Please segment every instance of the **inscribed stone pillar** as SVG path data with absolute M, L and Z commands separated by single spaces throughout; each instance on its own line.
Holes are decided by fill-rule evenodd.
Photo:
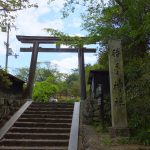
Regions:
M 83 49 L 79 49 L 78 54 L 79 68 L 80 82 L 80 90 L 81 100 L 85 100 L 86 98 L 86 89 L 85 76 L 84 61 L 84 53 Z
M 121 40 L 110 40 L 108 44 L 109 48 L 109 65 L 110 83 L 111 101 L 111 108 L 112 124 L 112 128 L 117 129 L 123 129 L 127 128 L 127 118 L 126 107 L 125 92 L 124 81 L 123 64 L 122 53 Z

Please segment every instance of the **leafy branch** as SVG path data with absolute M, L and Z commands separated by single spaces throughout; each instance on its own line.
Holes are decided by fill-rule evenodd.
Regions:
M 16 12 L 20 10 L 22 10 L 28 8 L 34 7 L 36 8 L 38 7 L 37 3 L 30 3 L 29 0 L 8 0 L 6 1 L 0 0 L 0 25 L 3 26 L 7 24 L 8 23 L 13 23 L 13 22 L 17 15 L 11 12 Z
M 46 28 L 43 30 L 45 30 L 52 36 L 60 38 L 60 41 L 55 44 L 59 44 L 57 45 L 62 44 L 64 44 L 69 46 L 71 47 L 80 48 L 84 47 L 82 46 L 86 44 L 91 44 L 91 41 L 89 37 L 83 37 L 75 36 L 71 36 L 67 34 L 66 34 L 63 32 L 50 28 Z

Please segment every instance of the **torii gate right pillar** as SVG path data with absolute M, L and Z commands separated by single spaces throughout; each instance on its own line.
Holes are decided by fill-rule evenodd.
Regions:
M 79 68 L 80 82 L 80 94 L 81 100 L 85 100 L 86 98 L 86 88 L 85 75 L 84 60 L 84 50 L 81 48 L 79 48 L 78 53 Z
M 127 121 L 126 101 L 125 94 L 124 77 L 123 68 L 122 49 L 121 44 L 121 40 L 110 40 L 108 46 L 109 44 L 109 65 L 110 83 L 111 102 L 111 110 L 112 124 L 112 128 L 110 128 L 110 134 L 113 136 L 129 136 L 129 131 Z

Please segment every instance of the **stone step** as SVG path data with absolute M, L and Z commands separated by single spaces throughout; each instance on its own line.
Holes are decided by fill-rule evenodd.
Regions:
M 40 127 L 47 128 L 45 127 L 50 128 L 71 128 L 71 123 L 44 123 L 38 122 L 40 123 L 34 122 L 15 122 L 14 127 Z
M 46 106 L 48 107 L 42 107 L 38 106 L 40 107 L 34 106 L 31 105 L 28 109 L 32 109 L 30 108 L 35 109 L 37 109 L 42 110 L 40 109 L 45 110 L 43 109 L 48 110 L 55 110 L 55 109 L 63 111 L 68 109 L 73 110 L 73 107 L 67 106 L 69 107 L 61 107 L 57 106 L 53 107 Z
M 62 103 L 56 102 L 58 103 L 45 102 L 47 103 L 39 102 L 33 102 L 32 105 L 35 106 L 74 106 L 74 103 Z
M 33 111 L 27 110 L 29 111 L 25 111 L 24 114 L 49 114 L 54 115 L 52 114 L 63 115 L 72 115 L 73 113 L 73 111 L 37 111 L 39 112 L 35 111 Z
M 26 111 L 30 110 L 28 111 L 38 111 L 36 112 L 41 111 L 49 111 L 47 112 L 52 111 L 66 111 L 70 112 L 71 111 L 72 113 L 73 109 L 71 108 L 45 108 L 41 107 L 41 108 L 34 107 L 30 107 L 26 109 L 28 110 Z
M 50 147 L 44 146 L 40 147 L 34 146 L 35 147 L 31 146 L 33 147 L 27 147 L 21 146 L 23 147 L 19 146 L 0 146 L 0 150 L 68 150 L 68 149 L 67 145 L 65 148 L 64 146 L 62 147 L 63 146 L 55 147 L 57 146 L 53 147 L 54 146 Z
M 41 107 L 44 108 L 73 108 L 73 105 L 60 105 L 56 104 L 56 105 L 51 104 L 47 105 L 49 104 L 45 105 L 41 104 L 37 105 L 31 104 L 32 105 L 28 107 L 41 108 Z
M 22 113 L 21 118 L 23 117 L 24 118 L 65 118 L 63 119 L 68 118 L 72 118 L 72 115 L 62 115 L 64 114 L 60 115 L 56 115 L 58 114 L 53 115 L 49 114 L 23 114 Z
M 41 127 L 35 128 L 37 127 L 12 127 L 9 131 L 9 132 L 13 132 L 13 133 L 17 132 L 24 133 L 69 133 L 70 132 L 70 128 L 41 128 L 43 127 L 39 128 Z
M 0 142 L 0 146 L 17 146 L 15 145 L 20 146 L 26 147 L 31 146 L 68 146 L 68 140 L 44 140 L 46 139 L 42 140 L 38 140 L 34 139 L 35 140 L 31 139 L 33 140 L 29 139 L 15 139 L 17 140 L 13 139 L 4 139 Z
M 53 140 L 51 139 L 55 140 L 54 139 L 60 140 L 64 139 L 64 140 L 68 139 L 69 141 L 69 138 L 70 134 L 66 133 L 56 133 L 58 134 L 54 133 L 20 133 L 14 132 L 16 133 L 10 132 L 9 132 L 3 137 L 6 139 L 48 139 L 46 140 L 50 139 Z
M 54 118 L 20 118 L 19 117 L 18 122 L 35 122 L 39 123 L 37 122 L 50 123 L 71 123 L 72 121 L 72 119 L 68 119 L 58 118 L 60 119 L 56 118 L 58 119 Z

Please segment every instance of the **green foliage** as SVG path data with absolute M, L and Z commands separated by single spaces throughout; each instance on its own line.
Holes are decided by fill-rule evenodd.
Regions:
M 95 121 L 91 122 L 91 125 L 95 128 L 96 132 L 101 133 L 99 132 L 103 132 L 103 128 L 100 122 L 93 122 Z
M 101 143 L 106 146 L 111 146 L 112 144 L 112 139 L 110 137 L 106 136 L 107 137 L 103 137 L 101 140 Z
M 103 133 L 107 132 L 107 128 L 102 126 L 102 123 L 100 122 L 93 121 L 89 124 L 93 127 L 94 127 L 95 131 L 99 133 Z
M 117 139 L 117 143 L 122 144 L 120 145 L 125 145 L 131 143 L 130 141 L 131 139 L 127 137 L 120 137 Z
M 12 83 L 9 78 L 7 73 L 5 71 L 1 70 L 0 71 L 0 88 L 6 88 L 6 89 L 10 87 Z
M 149 96 L 150 92 L 150 61 L 149 63 L 150 58 L 149 55 L 147 56 L 144 57 L 146 58 L 136 58 L 132 59 L 126 67 L 125 69 L 126 81 L 126 89 L 127 101 L 128 111 L 128 115 L 131 120 L 129 120 L 129 124 L 132 128 L 139 129 L 143 128 L 146 129 L 149 127 L 150 123 L 150 114 L 149 110 L 150 106 L 150 100 Z
M 35 79 L 35 81 L 42 81 L 46 80 L 49 76 L 56 76 L 54 75 L 58 76 L 59 74 L 59 72 L 58 72 L 56 67 L 54 66 L 49 62 L 38 62 L 36 70 Z M 22 67 L 24 68 L 19 68 L 14 71 L 14 72 L 18 78 L 23 79 L 21 80 L 27 81 L 28 79 L 29 72 L 29 68 L 27 67 Z
M 14 71 L 16 75 L 16 77 L 21 78 L 19 79 L 23 79 L 22 80 L 27 82 L 28 78 L 29 70 L 29 68 L 25 67 L 21 68 L 19 68 Z
M 82 48 L 84 44 L 91 44 L 91 42 L 89 38 L 87 37 L 81 38 L 83 37 L 75 36 L 71 36 L 60 31 L 50 28 L 45 28 L 46 31 L 52 36 L 58 37 L 60 38 L 60 42 L 59 40 L 56 44 L 63 44 L 67 45 L 71 47 L 80 48 Z
M 124 64 L 125 78 L 126 97 L 127 103 L 128 123 L 130 128 L 132 132 L 131 133 L 132 138 L 130 140 L 132 141 L 124 140 L 119 141 L 117 142 L 121 144 L 132 143 L 139 143 L 147 145 L 149 144 L 149 137 L 150 133 L 148 132 L 150 128 L 150 78 L 150 56 L 149 54 L 145 54 L 144 58 L 138 57 L 132 57 L 132 59 L 128 59 L 127 63 Z M 106 110 L 105 119 L 105 124 L 106 126 L 110 126 L 110 122 L 111 118 L 110 113 L 110 98 L 105 97 L 105 112 Z M 107 62 L 107 59 L 104 59 L 104 62 Z M 105 65 L 102 66 L 105 67 Z
M 49 77 L 44 81 L 40 82 L 36 82 L 35 85 L 33 92 L 33 100 L 36 101 L 41 101 L 45 102 L 49 100 L 50 97 L 54 97 L 58 90 L 58 86 L 56 85 L 54 77 Z
M 54 78 L 54 76 L 58 77 L 59 72 L 57 70 L 56 66 L 52 65 L 51 62 L 38 62 L 37 65 L 35 79 L 36 77 L 36 81 L 42 81 L 46 80 L 49 76 L 53 76 Z
M 16 0 L 13 0 L 5 1 L 0 0 L 0 2 L 1 10 L 10 11 L 8 12 L 13 11 L 21 10 L 23 8 L 37 7 L 37 5 L 35 4 L 30 4 L 29 0 L 22 1 L 18 0 L 20 1 Z
M 65 98 L 69 97 L 70 100 L 70 97 L 75 97 L 75 98 L 79 97 L 80 93 L 79 92 L 79 77 L 78 70 L 73 70 L 72 74 L 67 75 L 67 74 L 62 73 L 58 72 L 56 66 L 52 66 L 49 62 L 45 62 L 43 63 L 38 63 L 36 71 L 35 80 L 36 81 L 38 81 L 35 84 L 33 98 L 39 101 L 47 101 L 51 95 L 56 97 L 61 100 L 65 95 Z M 25 81 L 27 81 L 29 72 L 29 68 L 21 68 L 15 70 L 15 73 L 17 77 Z M 51 77 L 53 80 L 53 82 L 49 80 L 50 81 L 46 81 Z M 48 93 L 47 90 L 50 90 Z M 43 92 L 43 95 L 40 93 Z M 48 86 L 48 88 L 45 87 Z
M 73 72 L 67 76 L 65 81 L 66 83 L 67 89 L 68 87 L 67 92 L 69 96 L 78 97 L 80 96 L 80 91 L 79 86 L 80 88 L 79 75 L 78 70 L 72 70 Z
M 63 100 L 63 102 L 70 103 L 79 102 L 80 98 L 79 97 L 77 98 L 67 99 Z
M 137 1 L 129 0 L 109 0 L 109 3 L 107 3 L 102 0 L 101 1 L 97 0 L 80 0 L 82 1 L 74 0 L 65 0 L 64 7 L 62 11 L 63 16 L 66 17 L 72 12 L 74 12 L 75 8 L 78 9 L 82 7 L 83 12 L 82 15 L 83 22 L 82 27 L 89 33 L 88 37 L 88 41 L 89 41 L 93 43 L 100 41 L 106 46 L 108 42 L 109 39 L 122 39 L 123 47 L 125 47 L 125 52 L 127 48 L 128 54 L 130 53 L 131 57 L 134 55 L 138 55 L 143 56 L 143 55 L 149 48 L 149 39 L 150 23 L 149 19 L 150 13 L 150 1 L 148 0 L 135 0 Z M 65 35 L 65 34 L 60 32 L 56 32 L 56 30 L 51 29 L 46 31 L 50 32 L 57 36 L 62 36 L 65 40 L 65 37 L 70 41 L 71 37 Z M 87 42 L 83 41 L 81 45 Z M 80 45 L 77 41 L 78 45 Z M 72 41 L 74 41 L 73 38 Z
M 136 137 L 138 142 L 148 146 L 149 144 L 150 146 L 150 132 L 141 130 L 142 131 L 139 131 Z
M 3 26 L 9 23 L 13 23 L 15 18 L 16 18 L 16 14 L 13 12 L 17 12 L 16 11 L 28 8 L 34 7 L 38 7 L 36 3 L 31 3 L 30 0 L 11 0 L 3 1 L 5 0 L 0 0 L 0 26 Z
M 71 86 L 72 84 L 72 82 L 80 80 L 79 79 L 79 75 L 78 70 L 76 70 L 74 71 L 66 77 L 66 83 Z
M 124 61 L 125 81 L 128 117 L 129 127 L 135 131 L 131 135 L 137 137 L 137 139 L 145 144 L 149 143 L 148 139 L 150 134 L 146 131 L 149 130 L 150 124 L 150 110 L 149 112 L 150 104 L 150 61 L 149 52 L 150 44 L 149 46 L 150 20 L 150 0 L 111 0 L 105 5 L 103 0 L 102 1 L 96 0 L 84 0 L 80 1 L 76 0 L 66 0 L 63 11 L 63 16 L 66 17 L 68 16 L 70 12 L 74 12 L 76 5 L 80 5 L 85 6 L 84 11 L 82 14 L 83 23 L 82 26 L 89 34 L 88 40 L 94 43 L 101 40 L 103 46 L 105 47 L 102 52 L 99 53 L 98 68 L 108 69 L 108 51 L 107 47 L 108 40 L 113 39 L 122 39 L 122 44 Z M 91 69 L 95 68 L 90 66 L 86 68 L 87 73 Z M 104 106 L 109 108 L 110 103 L 109 103 Z M 109 140 L 105 139 L 106 143 L 110 143 Z
M 145 58 L 136 57 L 131 60 L 130 61 L 126 66 L 125 64 L 125 71 L 126 91 L 127 104 L 128 118 L 129 126 L 132 130 L 131 135 L 136 137 L 137 141 L 138 141 L 141 143 L 146 144 L 150 143 L 148 139 L 150 139 L 148 136 L 150 134 L 147 132 L 150 126 L 150 110 L 149 112 L 150 104 L 150 61 L 149 63 L 150 58 L 149 54 L 144 57 Z

